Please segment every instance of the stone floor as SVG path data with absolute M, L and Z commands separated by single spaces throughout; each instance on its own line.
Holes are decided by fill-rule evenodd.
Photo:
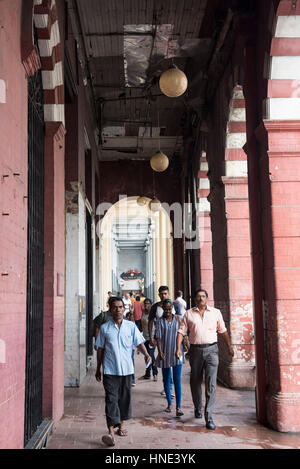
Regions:
M 176 419 L 174 414 L 165 414 L 166 400 L 159 394 L 162 389 L 161 373 L 157 382 L 149 381 L 142 381 L 137 379 L 144 371 L 143 357 L 139 354 L 136 358 L 136 387 L 132 389 L 133 419 L 127 423 L 128 437 L 116 437 L 116 445 L 114 449 L 256 449 L 281 449 L 300 448 L 300 434 L 283 434 L 268 429 L 256 423 L 254 393 L 250 391 L 235 391 L 219 386 L 217 392 L 217 402 L 214 417 L 217 429 L 213 432 L 206 429 L 203 420 L 196 420 L 193 415 L 193 408 L 189 385 L 189 365 L 185 364 L 182 375 L 183 395 L 182 403 L 183 417 Z M 102 383 L 95 382 L 94 374 L 95 370 L 91 368 L 85 380 L 80 388 L 65 389 L 65 412 L 64 416 L 57 426 L 48 444 L 48 449 L 100 449 L 105 447 L 101 441 L 101 437 L 106 431 L 104 392 Z

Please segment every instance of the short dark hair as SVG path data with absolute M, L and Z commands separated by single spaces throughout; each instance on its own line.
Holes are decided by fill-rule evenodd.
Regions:
M 202 288 L 200 288 L 196 290 L 194 295 L 194 299 L 196 297 L 198 293 L 203 292 L 204 292 L 207 298 L 208 298 L 208 294 L 206 290 Z
M 140 301 L 140 296 L 136 296 L 136 301 Z
M 109 307 L 110 308 L 112 307 L 114 302 L 117 301 L 121 301 L 123 305 L 124 308 L 124 302 L 122 298 L 117 296 L 112 296 L 114 297 L 110 297 L 108 301 Z
M 173 306 L 173 304 L 172 300 L 168 299 L 166 299 L 162 302 L 162 306 L 166 306 L 164 305 L 171 304 L 169 305 Z
M 183 292 L 180 290 L 179 289 L 176 293 L 176 297 L 179 297 L 183 295 Z
M 145 298 L 144 303 L 145 305 L 146 302 L 150 302 L 151 306 L 152 304 L 152 300 L 149 298 Z
M 108 294 L 113 293 L 110 291 L 108 291 Z
M 168 286 L 160 286 L 158 290 L 159 294 L 160 293 L 163 291 L 169 291 L 169 290 Z

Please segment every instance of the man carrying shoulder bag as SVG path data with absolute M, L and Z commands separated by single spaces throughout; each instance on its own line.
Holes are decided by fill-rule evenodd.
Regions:
M 101 326 L 112 319 L 111 307 L 111 305 L 112 307 L 110 299 L 114 297 L 110 297 L 108 301 L 109 309 L 108 311 L 101 311 L 101 313 L 93 319 L 92 327 L 93 327 L 92 335 L 95 339 L 95 343 L 96 342 Z M 94 348 L 97 352 L 98 347 L 94 344 Z

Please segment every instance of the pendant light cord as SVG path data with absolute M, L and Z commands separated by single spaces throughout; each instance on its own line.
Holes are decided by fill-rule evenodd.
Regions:
M 153 198 L 156 198 L 156 194 L 155 183 L 155 171 L 152 171 L 153 177 Z
M 158 130 L 159 134 L 158 135 L 158 142 L 159 152 L 161 152 L 161 148 L 160 135 L 160 124 L 159 107 L 159 103 L 157 99 L 157 116 Z

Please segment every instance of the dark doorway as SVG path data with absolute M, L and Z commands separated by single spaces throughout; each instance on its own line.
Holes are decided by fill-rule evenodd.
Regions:
M 93 256 L 92 233 L 92 217 L 88 209 L 86 209 L 86 333 L 87 333 L 86 337 L 87 357 L 93 355 L 93 339 L 91 331 L 92 331 L 93 313 Z
M 25 427 L 24 440 L 26 445 L 42 421 L 43 352 L 43 328 L 44 276 L 44 143 L 45 131 L 43 107 L 43 89 L 41 72 L 39 70 L 33 77 L 28 78 L 28 198 L 27 255 L 27 300 L 26 333 L 26 370 L 25 393 Z

